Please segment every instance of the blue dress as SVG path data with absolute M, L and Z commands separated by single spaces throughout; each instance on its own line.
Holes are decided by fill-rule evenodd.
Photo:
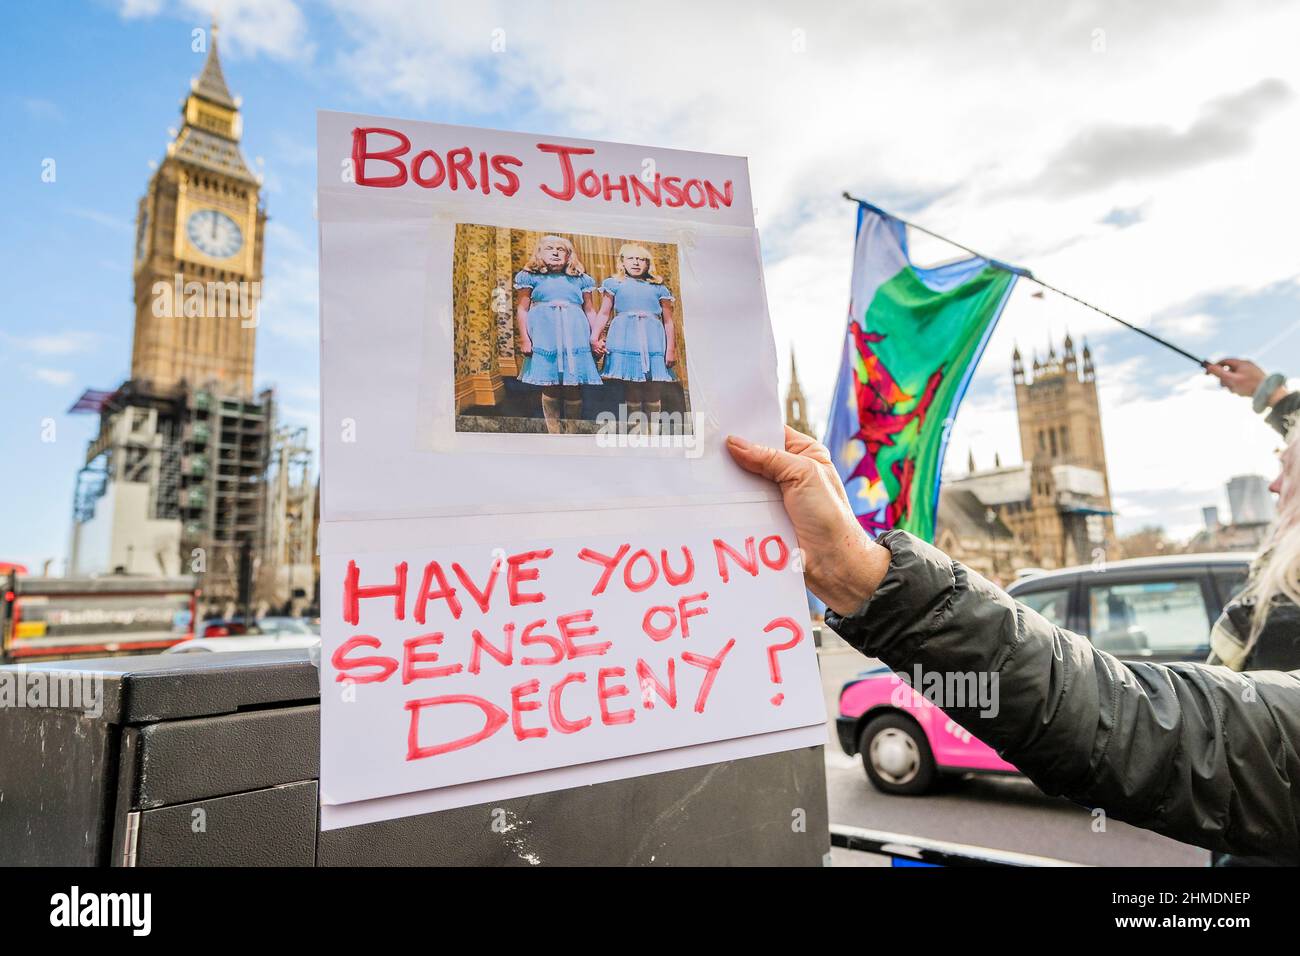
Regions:
M 666 336 L 661 301 L 675 301 L 671 291 L 664 285 L 623 276 L 606 278 L 600 290 L 613 297 L 614 315 L 606 336 L 607 356 L 603 378 L 636 382 L 653 381 L 672 382 L 678 379 L 665 362 Z
M 525 358 L 518 377 L 521 382 L 537 385 L 564 385 L 601 384 L 602 380 L 591 351 L 591 328 L 583 308 L 583 294 L 596 286 L 589 275 L 571 276 L 565 273 L 537 273 L 521 270 L 514 277 L 514 289 L 530 289 L 531 301 L 527 316 L 527 331 L 533 347 L 532 354 Z

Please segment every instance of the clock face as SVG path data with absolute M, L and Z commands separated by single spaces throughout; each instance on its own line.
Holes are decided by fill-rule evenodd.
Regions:
M 186 228 L 188 237 L 191 243 L 206 255 L 218 259 L 229 258 L 241 249 L 244 237 L 235 221 L 225 214 L 215 209 L 204 209 L 193 213 L 188 219 Z

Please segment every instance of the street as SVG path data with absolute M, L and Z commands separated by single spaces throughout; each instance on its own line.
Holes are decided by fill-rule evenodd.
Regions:
M 1065 800 L 1046 796 L 1027 780 L 1013 777 L 972 775 L 962 778 L 946 778 L 932 795 L 905 797 L 886 795 L 871 787 L 859 758 L 844 755 L 833 728 L 842 683 L 875 664 L 823 628 L 823 647 L 818 649 L 828 717 L 826 768 L 830 822 L 1043 856 L 1080 864 L 1114 866 L 1208 866 L 1209 852 L 1112 820 L 1106 821 L 1104 832 L 1094 832 L 1091 813 Z M 833 850 L 834 865 L 878 865 L 882 859 L 851 851 Z

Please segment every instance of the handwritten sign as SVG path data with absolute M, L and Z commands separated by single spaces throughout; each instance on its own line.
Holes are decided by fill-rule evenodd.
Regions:
M 325 696 L 343 698 L 344 706 L 326 708 L 324 733 L 352 745 L 327 751 L 345 773 L 326 763 L 329 797 L 343 802 L 476 780 L 490 767 L 519 773 L 752 734 L 824 719 L 819 695 L 802 692 L 817 685 L 815 657 L 793 652 L 812 642 L 806 613 L 782 614 L 765 598 L 775 580 L 794 577 L 792 544 L 780 533 L 733 532 L 717 537 L 656 535 L 651 538 L 527 543 L 518 550 L 496 555 L 477 547 L 332 558 L 324 568 L 349 636 L 331 650 L 328 672 L 349 694 L 330 688 Z
M 322 824 L 324 828 L 823 742 L 825 717 L 795 538 L 772 487 L 735 468 L 722 444 L 730 431 L 774 444 L 781 438 L 775 363 L 743 159 L 322 112 L 319 118 L 322 362 Z

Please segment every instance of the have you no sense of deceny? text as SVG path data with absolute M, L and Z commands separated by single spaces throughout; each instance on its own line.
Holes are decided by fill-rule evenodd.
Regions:
M 637 710 L 619 699 L 631 696 L 626 666 L 568 670 L 543 692 L 539 677 L 512 686 L 508 702 L 497 703 L 477 694 L 458 693 L 407 700 L 404 705 L 409 712 L 406 760 L 418 760 L 470 747 L 493 736 L 509 722 L 517 741 L 544 738 L 550 733 L 575 734 L 593 726 L 597 712 L 602 726 L 626 725 L 636 720 Z M 381 653 L 385 642 L 370 634 L 355 634 L 340 645 L 329 658 L 339 683 L 369 684 L 387 682 L 400 672 L 401 684 L 448 678 L 473 679 L 486 667 L 558 667 L 582 658 L 604 656 L 615 642 L 601 639 L 593 608 L 564 613 L 504 623 L 499 641 L 487 637 L 481 628 L 471 628 L 467 660 L 445 660 L 445 632 L 431 631 L 404 639 L 399 656 Z M 494 558 L 480 585 L 460 563 L 451 561 L 449 577 L 440 561 L 428 561 L 410 607 L 415 625 L 426 625 L 430 603 L 439 602 L 456 622 L 467 609 L 462 594 L 486 615 L 501 599 L 513 607 L 545 604 L 547 595 L 535 588 L 553 549 L 540 549 Z M 590 594 L 598 598 L 616 581 L 632 593 L 643 593 L 660 580 L 674 587 L 700 586 L 693 550 L 682 545 L 679 559 L 622 544 L 612 555 L 583 547 L 576 556 L 599 571 Z M 689 711 L 704 715 L 715 680 L 737 644 L 735 637 L 704 650 L 689 650 L 663 660 L 658 668 L 639 655 L 633 668 L 643 711 L 654 711 L 657 703 L 674 712 L 679 706 L 677 660 L 700 673 Z M 791 567 L 792 550 L 779 534 L 758 538 L 749 535 L 738 549 L 717 537 L 712 541 L 718 587 L 766 572 L 782 572 Z M 392 620 L 406 622 L 409 563 L 397 563 L 391 584 L 362 584 L 356 562 L 349 560 L 343 584 L 343 621 L 353 629 L 360 625 L 361 601 L 391 600 Z M 708 590 L 693 591 L 647 608 L 640 620 L 641 635 L 657 646 L 675 634 L 691 639 L 693 619 L 708 615 Z M 421 714 L 453 704 L 478 707 L 484 720 L 482 729 L 451 741 L 422 740 Z M 802 642 L 805 629 L 791 617 L 778 616 L 763 627 L 768 676 L 777 693 L 768 698 L 773 706 L 782 705 L 780 654 Z M 578 704 L 564 704 L 585 684 L 587 711 L 577 717 Z M 504 587 L 497 586 L 504 570 Z

